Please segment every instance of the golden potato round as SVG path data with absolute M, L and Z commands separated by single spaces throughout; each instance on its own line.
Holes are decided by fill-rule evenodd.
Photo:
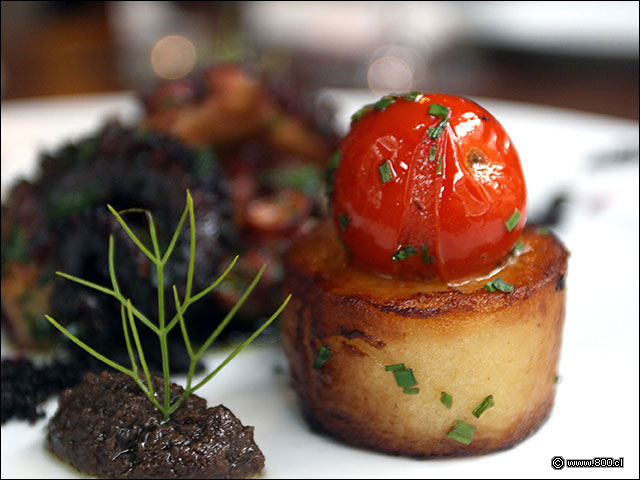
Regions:
M 523 234 L 524 251 L 510 257 L 489 276 L 453 285 L 435 281 L 402 280 L 383 277 L 350 263 L 331 225 L 324 222 L 296 241 L 286 256 L 286 287 L 294 296 L 283 316 L 283 343 L 301 405 L 309 421 L 348 443 L 390 453 L 414 456 L 462 455 L 484 453 L 512 446 L 539 427 L 552 408 L 565 308 L 565 284 L 568 253 L 555 237 L 529 226 Z M 396 374 L 385 367 L 400 364 L 411 370 L 417 383 L 405 390 L 396 380 Z M 488 292 L 483 285 L 499 277 L 515 287 L 512 292 Z M 448 435 L 460 420 L 476 430 L 456 440 Z M 493 405 L 476 418 L 472 412 L 490 395 Z M 442 391 L 451 396 L 450 409 L 441 401 Z

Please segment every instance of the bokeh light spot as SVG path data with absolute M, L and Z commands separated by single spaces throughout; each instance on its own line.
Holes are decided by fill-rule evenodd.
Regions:
M 188 39 L 182 36 L 172 35 L 163 38 L 156 43 L 153 48 L 151 54 L 151 64 L 154 71 L 157 75 L 165 79 L 171 80 L 178 79 L 183 77 L 192 71 L 196 63 L 196 52 L 194 44 Z
M 378 95 L 383 95 L 394 92 L 404 92 L 412 90 L 414 86 L 414 79 L 413 70 L 407 61 L 401 58 L 394 56 L 385 56 L 375 60 L 369 67 L 367 76 L 368 85 L 371 91 Z

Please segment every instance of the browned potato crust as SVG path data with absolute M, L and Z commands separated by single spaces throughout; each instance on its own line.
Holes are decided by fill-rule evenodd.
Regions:
M 327 223 L 317 226 L 294 244 L 286 257 L 287 288 L 294 296 L 283 317 L 283 344 L 289 360 L 294 384 L 308 420 L 348 443 L 390 453 L 414 456 L 434 456 L 479 454 L 510 447 L 537 429 L 550 413 L 555 391 L 554 387 L 565 309 L 565 285 L 568 252 L 553 235 L 540 233 L 533 227 L 526 228 L 522 237 L 527 249 L 519 255 L 510 257 L 493 275 L 450 286 L 439 281 L 400 280 L 382 277 L 350 263 L 332 226 Z M 418 383 L 419 394 L 406 395 L 385 366 L 400 363 L 413 370 Z M 446 436 L 459 419 L 477 428 L 469 446 Z M 498 276 L 516 287 L 511 293 L 485 291 L 484 284 Z M 321 345 L 331 348 L 332 356 L 320 369 L 312 368 Z M 474 408 L 490 394 L 496 404 L 477 418 L 471 414 Z M 451 410 L 439 401 L 442 390 L 453 396 Z

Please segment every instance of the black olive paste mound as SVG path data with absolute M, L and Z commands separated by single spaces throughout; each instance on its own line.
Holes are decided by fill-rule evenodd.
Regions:
M 192 394 L 167 422 L 163 423 L 161 413 L 155 408 L 130 377 L 123 374 L 103 372 L 99 375 L 88 373 L 81 384 L 62 393 L 58 410 L 49 423 L 48 443 L 54 453 L 84 473 L 107 478 L 244 478 L 258 475 L 264 467 L 264 456 L 253 440 L 253 427 L 245 426 L 223 405 L 207 408 L 205 399 Z M 179 385 L 171 384 L 172 402 L 184 391 Z M 154 377 L 154 387 L 158 396 L 162 398 L 162 378 Z

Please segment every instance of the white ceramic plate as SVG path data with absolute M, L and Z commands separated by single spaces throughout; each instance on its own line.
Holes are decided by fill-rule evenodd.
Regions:
M 212 382 L 199 392 L 212 406 L 223 402 L 246 424 L 255 426 L 255 437 L 267 460 L 263 478 L 520 478 L 525 477 L 572 478 L 585 477 L 638 478 L 638 158 L 598 169 L 592 168 L 598 157 L 638 148 L 638 123 L 545 107 L 488 100 L 480 100 L 508 130 L 521 156 L 528 182 L 530 209 L 532 214 L 542 210 L 551 196 L 563 190 L 569 194 L 568 215 L 557 231 L 572 253 L 569 267 L 567 312 L 560 368 L 561 379 L 552 416 L 537 433 L 511 450 L 475 458 L 420 460 L 395 457 L 352 448 L 311 432 L 301 417 L 286 372 L 286 362 L 277 344 L 253 347 L 244 352 Z M 2 103 L 2 193 L 21 174 L 35 172 L 35 152 L 91 131 L 110 113 L 133 119 L 138 111 L 132 95 L 103 96 Z M 57 460 L 45 450 L 46 418 L 32 425 L 12 420 L 2 427 L 1 462 L 2 478 L 83 478 L 77 471 Z M 550 460 L 558 454 L 565 458 L 624 457 L 624 468 L 552 470 Z M 323 94 L 339 106 L 338 125 L 347 126 L 349 115 L 372 97 L 363 92 L 332 91 Z M 216 351 L 207 358 L 211 365 L 223 358 L 226 352 Z M 56 398 L 46 404 L 48 417 L 56 410 Z M 10 349 L 3 344 L 3 356 Z

